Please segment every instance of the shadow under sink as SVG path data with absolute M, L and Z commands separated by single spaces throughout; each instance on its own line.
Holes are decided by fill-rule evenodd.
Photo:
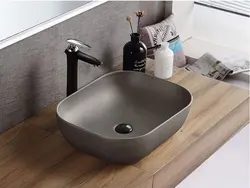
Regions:
M 111 163 L 134 163 L 147 155 L 181 128 L 189 112 L 190 106 L 192 101 L 192 97 L 189 91 L 178 85 L 140 72 L 124 71 L 116 71 L 105 75 L 85 86 L 70 96 L 61 101 L 57 108 L 57 113 L 58 123 L 63 136 L 72 146 L 85 152 Z

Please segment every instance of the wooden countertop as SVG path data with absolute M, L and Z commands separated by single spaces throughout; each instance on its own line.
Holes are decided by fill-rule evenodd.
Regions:
M 8 187 L 12 188 L 23 187 L 35 188 L 40 187 L 48 188 L 65 187 L 101 188 L 135 188 L 173 188 L 221 146 L 225 142 L 249 122 L 249 92 L 226 83 L 210 79 L 187 71 L 183 69 L 174 69 L 174 76 L 169 80 L 186 88 L 193 94 L 194 100 L 188 117 L 184 125 L 173 137 L 166 141 L 145 158 L 133 165 L 114 165 L 108 164 L 91 156 L 76 151 L 62 138 L 56 122 L 56 105 L 52 105 L 44 109 L 36 116 L 30 118 L 4 133 L 0 135 L 0 187 Z M 148 64 L 149 73 L 152 72 L 152 64 Z

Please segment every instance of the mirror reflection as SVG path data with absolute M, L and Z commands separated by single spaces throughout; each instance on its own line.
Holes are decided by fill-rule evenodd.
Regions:
M 0 30 L 0 41 L 1 41 L 21 32 L 40 24 L 45 22 L 51 19 L 66 13 L 84 5 L 91 1 L 0 1 L 0 23 L 4 26 Z

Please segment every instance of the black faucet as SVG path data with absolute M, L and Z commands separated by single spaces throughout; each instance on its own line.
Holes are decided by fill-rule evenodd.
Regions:
M 77 40 L 72 39 L 68 39 L 67 41 L 69 44 L 65 52 L 67 56 L 67 96 L 71 95 L 72 94 L 77 91 L 78 87 L 78 59 L 95 66 L 98 66 L 102 64 L 103 63 L 99 60 L 89 55 L 84 53 L 79 50 L 79 47 L 82 47 L 90 49 L 91 47 L 88 45 L 81 42 Z

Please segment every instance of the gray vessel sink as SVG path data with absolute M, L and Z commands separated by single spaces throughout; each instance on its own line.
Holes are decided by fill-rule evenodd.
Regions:
M 116 71 L 105 75 L 97 79 L 76 92 L 59 103 L 57 109 L 57 117 L 60 130 L 65 139 L 75 148 L 106 161 L 112 163 L 133 163 L 141 159 L 147 155 L 181 128 L 189 112 L 190 106 L 192 101 L 192 97 L 189 91 L 178 85 L 140 72 L 124 71 Z

